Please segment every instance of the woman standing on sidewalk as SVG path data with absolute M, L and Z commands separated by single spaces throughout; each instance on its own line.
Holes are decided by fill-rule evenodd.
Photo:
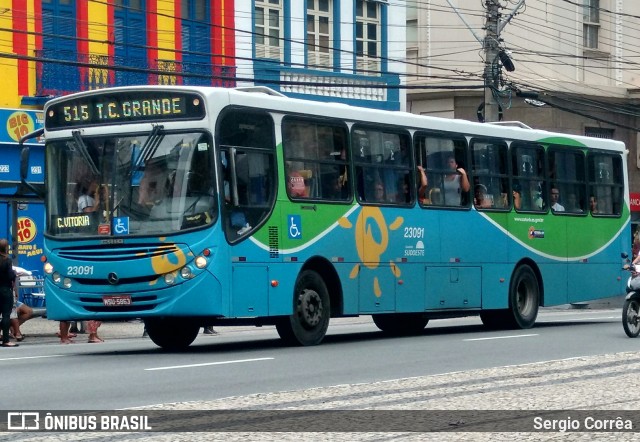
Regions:
M 19 345 L 10 341 L 9 331 L 10 327 L 10 317 L 14 302 L 14 298 L 13 289 L 16 277 L 12 265 L 12 261 L 8 255 L 8 241 L 5 239 L 0 239 L 0 312 L 2 316 L 1 324 L 2 328 L 2 347 L 14 347 Z
M 87 332 L 89 333 L 88 342 L 91 343 L 99 343 L 104 342 L 103 339 L 102 339 L 98 336 L 97 331 L 101 324 L 101 321 L 92 320 L 88 320 L 90 321 L 87 321 Z

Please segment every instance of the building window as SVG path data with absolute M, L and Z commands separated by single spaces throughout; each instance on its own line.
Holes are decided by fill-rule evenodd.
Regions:
M 418 46 L 418 9 L 417 0 L 407 0 L 406 15 L 407 44 L 407 48 L 413 48 Z
M 283 9 L 282 0 L 255 0 L 255 9 L 254 13 L 255 21 L 255 26 L 256 58 L 268 58 L 281 60 L 283 56 L 282 34 L 283 32 Z
M 583 21 L 583 47 L 590 49 L 598 49 L 598 38 L 600 25 L 599 20 L 599 9 L 600 7 L 599 0 L 584 0 Z
M 183 77 L 183 84 L 188 85 L 212 85 L 211 79 L 212 67 L 210 56 L 211 52 L 211 32 L 209 8 L 209 2 L 205 0 L 182 0 L 181 6 L 182 67 Z
M 613 139 L 614 133 L 614 129 L 607 128 L 593 127 L 585 127 L 585 135 L 591 137 L 601 138 L 608 139 Z
M 359 72 L 371 75 L 375 75 L 379 73 L 380 69 L 380 36 L 381 24 L 380 17 L 381 15 L 380 4 L 377 2 L 361 0 L 356 0 L 356 68 Z
M 331 48 L 333 47 L 332 36 L 333 30 L 331 17 L 333 7 L 332 0 L 307 0 L 307 30 L 306 39 L 308 64 L 310 67 L 323 68 L 330 68 L 332 64 Z

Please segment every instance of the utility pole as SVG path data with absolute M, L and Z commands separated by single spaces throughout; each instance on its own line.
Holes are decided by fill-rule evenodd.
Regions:
M 486 10 L 486 33 L 484 41 L 485 61 L 484 81 L 485 86 L 484 111 L 484 122 L 494 122 L 499 121 L 499 104 L 494 95 L 494 91 L 497 91 L 499 87 L 500 65 L 498 61 L 499 49 L 499 32 L 498 28 L 499 24 L 499 0 L 485 0 Z

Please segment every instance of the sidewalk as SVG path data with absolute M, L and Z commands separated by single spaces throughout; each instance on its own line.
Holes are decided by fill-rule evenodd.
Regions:
M 41 317 L 37 317 L 29 320 L 20 327 L 21 331 L 26 339 L 19 344 L 24 344 L 35 343 L 39 344 L 48 343 L 59 343 L 59 338 L 56 334 L 59 330 L 59 322 L 45 319 Z M 131 322 L 123 321 L 111 321 L 107 322 L 103 322 L 99 329 L 99 336 L 105 340 L 127 338 L 141 338 L 144 330 L 144 324 L 140 321 Z M 86 342 L 88 338 L 88 334 L 77 333 L 78 335 L 74 340 L 80 343 Z

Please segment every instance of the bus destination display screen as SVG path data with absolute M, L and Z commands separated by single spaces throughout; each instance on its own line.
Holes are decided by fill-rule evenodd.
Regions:
M 191 93 L 164 91 L 127 91 L 92 95 L 61 101 L 48 107 L 45 117 L 45 128 L 49 130 L 98 125 L 170 120 L 195 120 L 204 118 L 205 114 L 204 102 L 201 96 Z

